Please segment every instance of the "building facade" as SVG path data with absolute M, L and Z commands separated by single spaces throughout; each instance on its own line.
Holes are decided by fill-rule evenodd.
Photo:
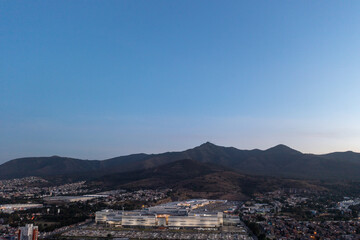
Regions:
M 18 240 L 37 240 L 38 238 L 38 228 L 37 226 L 33 226 L 33 224 L 27 224 L 23 227 L 20 227 L 19 231 L 18 232 Z
M 104 210 L 96 212 L 95 222 L 99 224 L 106 224 L 116 226 L 132 227 L 136 226 L 141 227 L 162 227 L 185 228 L 219 228 L 225 225 L 236 225 L 240 223 L 240 218 L 236 215 L 225 214 L 223 211 L 212 210 L 211 212 L 207 210 L 209 206 L 211 210 L 211 204 L 222 204 L 227 202 L 224 200 L 216 200 L 194 199 L 181 202 L 173 202 L 139 210 L 129 211 Z M 204 210 L 198 211 L 201 207 Z

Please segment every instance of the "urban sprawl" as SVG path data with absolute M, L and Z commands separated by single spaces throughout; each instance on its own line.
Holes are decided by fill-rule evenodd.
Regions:
M 254 194 L 252 198 L 245 201 L 231 201 L 224 199 L 188 199 L 173 201 L 172 196 L 172 189 L 146 189 L 130 190 L 118 189 L 107 191 L 88 187 L 84 181 L 55 186 L 49 184 L 45 179 L 35 177 L 0 181 L 0 239 L 93 239 L 230 239 L 261 240 L 272 239 L 281 240 L 290 239 L 299 240 L 312 239 L 335 240 L 360 240 L 360 196 L 340 196 L 325 192 L 318 192 L 305 189 L 280 189 L 276 191 L 259 194 Z

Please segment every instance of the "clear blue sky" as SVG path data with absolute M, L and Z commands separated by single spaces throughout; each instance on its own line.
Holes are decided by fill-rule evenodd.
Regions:
M 209 141 L 219 145 L 234 146 L 241 149 L 268 148 L 281 142 L 304 152 L 320 153 L 349 150 L 360 151 L 360 1 L 119 1 L 5 1 L 0 1 L 0 163 L 17 157 L 58 155 L 91 159 L 100 159 L 138 152 L 155 153 L 170 150 L 182 150 Z

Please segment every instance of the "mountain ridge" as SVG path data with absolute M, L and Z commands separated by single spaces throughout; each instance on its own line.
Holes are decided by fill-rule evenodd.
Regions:
M 148 154 L 142 153 L 116 157 L 103 160 L 85 160 L 55 156 L 47 157 L 22 158 L 14 159 L 0 165 L 0 179 L 33 176 L 42 176 L 59 175 L 68 174 L 66 175 L 77 174 L 85 178 L 87 174 L 92 174 L 98 176 L 112 173 L 133 171 L 152 168 L 168 163 L 183 159 L 190 159 L 205 163 L 217 164 L 234 170 L 241 173 L 247 174 L 294 178 L 317 179 L 360 179 L 360 153 L 352 152 L 337 152 L 319 155 L 313 154 L 304 154 L 283 144 L 280 144 L 265 150 L 254 149 L 252 150 L 242 150 L 232 147 L 225 147 L 216 145 L 210 142 L 207 142 L 193 148 L 184 151 L 172 152 L 166 152 L 158 154 Z

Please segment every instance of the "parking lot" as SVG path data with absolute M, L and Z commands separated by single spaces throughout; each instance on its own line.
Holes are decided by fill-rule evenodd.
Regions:
M 156 229 L 110 229 L 102 228 L 94 225 L 89 227 L 89 226 L 71 230 L 63 234 L 62 233 L 62 237 L 72 238 L 76 237 L 79 238 L 83 237 L 100 238 L 110 237 L 117 238 L 142 239 L 170 239 L 175 240 L 190 239 L 207 240 L 205 239 L 222 240 L 252 240 L 253 238 L 248 236 L 246 233 L 240 231 L 234 232 L 208 231 L 182 230 L 174 230 L 162 229 L 164 230 Z

